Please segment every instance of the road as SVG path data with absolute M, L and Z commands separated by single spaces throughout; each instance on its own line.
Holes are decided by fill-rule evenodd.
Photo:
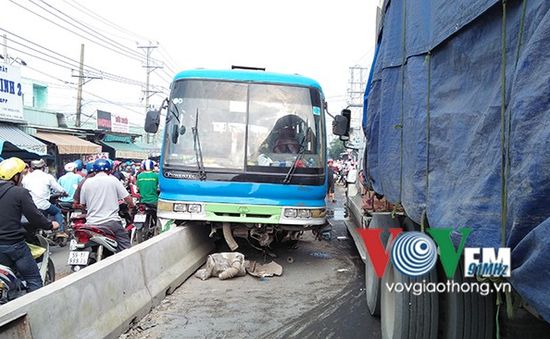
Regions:
M 67 263 L 68 259 L 69 246 L 68 245 L 64 247 L 54 246 L 49 247 L 56 271 L 56 281 L 67 275 L 71 273 L 70 267 Z
M 340 192 L 337 204 L 331 204 L 335 211 L 334 218 L 330 220 L 333 227 L 333 241 L 316 241 L 311 234 L 305 234 L 295 250 L 286 246 L 275 249 L 278 256 L 275 261 L 283 266 L 283 276 L 259 279 L 249 275 L 224 281 L 214 278 L 205 281 L 191 277 L 121 338 L 290 338 L 380 338 L 380 319 L 370 317 L 366 307 L 364 287 L 364 266 L 356 251 L 352 240 L 348 238 L 343 219 L 342 197 Z M 247 259 L 263 261 L 263 255 L 249 246 L 242 246 L 238 249 Z

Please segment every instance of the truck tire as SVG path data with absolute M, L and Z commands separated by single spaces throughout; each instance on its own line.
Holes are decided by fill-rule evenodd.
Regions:
M 441 338 L 456 339 L 482 339 L 495 337 L 495 309 L 496 301 L 493 293 L 484 296 L 476 292 L 463 293 L 457 292 L 439 294 L 439 305 L 440 309 L 439 326 L 439 335 Z M 463 263 L 460 262 L 453 278 L 454 282 L 460 284 L 467 282 L 475 282 L 475 279 L 464 278 Z M 447 279 L 444 274 L 443 269 L 439 266 L 438 273 L 441 281 L 446 283 Z
M 411 292 L 404 290 L 399 293 L 395 291 L 390 292 L 386 284 L 393 284 L 397 283 L 408 284 L 427 282 L 437 282 L 437 273 L 435 269 L 419 277 L 410 277 L 402 274 L 389 264 L 382 280 L 381 291 L 381 317 L 382 339 L 434 339 L 438 338 L 437 334 L 438 324 L 438 298 L 437 293 L 422 293 L 416 296 Z
M 380 293 L 381 283 L 381 279 L 377 277 L 369 257 L 365 265 L 365 287 L 367 303 L 369 313 L 373 316 L 380 316 L 381 298 Z M 372 218 L 369 224 L 369 229 L 376 229 L 380 228 L 387 230 L 390 228 L 395 228 L 400 226 L 398 219 L 391 217 L 391 213 L 373 213 Z M 387 244 L 389 237 L 389 232 L 383 232 L 381 235 L 382 244 Z

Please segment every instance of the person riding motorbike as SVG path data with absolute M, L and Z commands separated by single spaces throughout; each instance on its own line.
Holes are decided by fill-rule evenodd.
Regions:
M 55 220 L 60 226 L 59 231 L 56 235 L 56 237 L 69 237 L 64 231 L 65 227 L 65 223 L 63 215 L 60 209 L 49 201 L 52 191 L 60 193 L 64 195 L 66 192 L 62 186 L 58 184 L 54 177 L 46 172 L 45 169 L 47 168 L 46 163 L 43 159 L 31 161 L 32 172 L 24 176 L 22 183 L 25 188 L 29 190 L 35 204 L 42 212 L 46 216 L 53 216 Z
M 142 161 L 141 166 L 142 172 L 137 175 L 137 180 L 136 184 L 138 188 L 138 192 L 140 193 L 140 202 L 145 204 L 156 205 L 158 201 L 159 197 L 159 182 L 158 173 L 154 172 L 155 162 L 151 160 L 147 159 Z
M 76 163 L 67 163 L 64 168 L 66 173 L 58 179 L 58 182 L 63 188 L 67 193 L 67 196 L 60 198 L 59 204 L 62 208 L 71 209 L 74 197 L 74 194 L 80 183 L 84 178 L 76 173 Z
M 7 266 L 15 267 L 22 279 L 27 283 L 27 287 L 29 292 L 36 290 L 43 286 L 42 280 L 38 268 L 29 248 L 25 242 L 25 235 L 27 231 L 21 224 L 22 215 L 26 218 L 33 227 L 49 230 L 59 228 L 59 224 L 55 221 L 48 220 L 35 205 L 28 190 L 21 186 L 22 173 L 25 169 L 26 165 L 21 159 L 13 157 L 0 162 L 0 212 L 0 253 L 0 262 L 9 264 Z
M 136 183 L 140 197 L 140 203 L 145 204 L 154 211 L 153 217 L 156 221 L 156 209 L 159 197 L 159 182 L 158 173 L 154 172 L 155 162 L 151 160 L 147 159 L 142 161 L 141 166 L 142 172 L 137 175 L 137 181 Z
M 118 245 L 117 249 L 120 251 L 131 246 L 130 239 L 122 224 L 119 214 L 119 200 L 124 200 L 131 211 L 133 208 L 133 200 L 120 181 L 108 173 L 113 169 L 111 163 L 106 159 L 97 159 L 93 165 L 93 169 L 96 174 L 92 178 L 88 178 L 82 186 L 80 193 L 80 203 L 84 206 L 87 211 L 87 223 L 95 226 L 108 228 L 114 232 Z
M 87 173 L 83 180 L 79 183 L 77 187 L 73 196 L 73 207 L 76 208 L 80 208 L 80 193 L 82 186 L 87 179 L 93 177 L 95 174 L 93 168 L 93 162 L 88 162 L 86 165 L 86 171 Z

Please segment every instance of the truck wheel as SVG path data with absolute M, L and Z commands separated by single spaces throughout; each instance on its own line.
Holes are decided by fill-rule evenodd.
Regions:
M 386 339 L 433 339 L 437 338 L 438 317 L 438 298 L 437 293 L 429 293 L 425 292 L 418 295 L 408 292 L 404 289 L 398 292 L 394 290 L 390 292 L 386 284 L 395 286 L 403 284 L 403 287 L 408 284 L 428 282 L 437 282 L 437 274 L 435 269 L 430 272 L 418 277 L 411 277 L 403 275 L 396 269 L 393 266 L 389 265 L 382 280 L 381 293 L 381 318 L 382 338 Z
M 380 316 L 380 306 L 381 302 L 380 293 L 380 279 L 377 277 L 370 261 L 365 264 L 365 284 L 367 304 L 369 312 L 372 316 Z
M 473 292 L 463 293 L 458 291 L 450 293 L 441 293 L 439 296 L 440 311 L 439 324 L 439 334 L 441 338 L 456 339 L 470 338 L 474 339 L 495 338 L 495 306 L 496 302 L 494 294 L 490 294 L 484 296 L 477 292 Z M 461 285 L 465 283 L 475 282 L 475 279 L 464 278 L 463 267 L 463 263 L 459 262 L 457 269 L 453 278 L 453 282 Z M 442 282 L 446 283 L 447 279 L 444 274 L 443 268 L 439 267 L 438 273 Z
M 379 316 L 380 312 L 381 296 L 380 298 L 381 279 L 377 277 L 369 257 L 365 265 L 365 285 L 367 304 L 369 312 L 372 316 Z M 392 218 L 390 213 L 374 213 L 368 227 L 370 229 L 375 229 L 380 228 L 387 230 L 390 228 L 394 228 L 399 227 L 399 223 L 398 219 Z M 383 232 L 381 235 L 382 244 L 387 244 L 389 237 L 389 232 Z

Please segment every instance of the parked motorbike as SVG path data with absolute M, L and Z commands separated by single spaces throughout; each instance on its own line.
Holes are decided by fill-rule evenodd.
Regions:
M 4 304 L 28 292 L 26 282 L 22 280 L 15 268 L 15 265 L 9 257 L 0 254 L 0 304 Z M 24 223 L 25 228 L 29 231 L 26 237 L 26 242 L 36 246 L 31 252 L 39 269 L 43 285 L 47 285 L 51 283 L 55 280 L 55 267 L 50 255 L 48 240 L 39 234 L 35 234 L 31 227 L 28 223 Z
M 72 216 L 74 234 L 75 238 L 70 240 L 69 246 L 70 250 L 68 260 L 68 264 L 74 273 L 85 267 L 90 265 L 118 252 L 117 248 L 118 246 L 114 232 L 108 228 L 86 224 L 85 215 L 76 215 Z M 130 223 L 125 227 L 131 239 L 133 239 L 135 231 L 135 227 Z
M 157 211 L 155 205 L 142 203 L 138 203 L 136 206 L 136 212 L 133 219 L 133 223 L 136 229 L 135 236 L 135 240 L 133 239 L 136 243 L 140 243 L 158 234 L 157 221 L 156 213 Z

